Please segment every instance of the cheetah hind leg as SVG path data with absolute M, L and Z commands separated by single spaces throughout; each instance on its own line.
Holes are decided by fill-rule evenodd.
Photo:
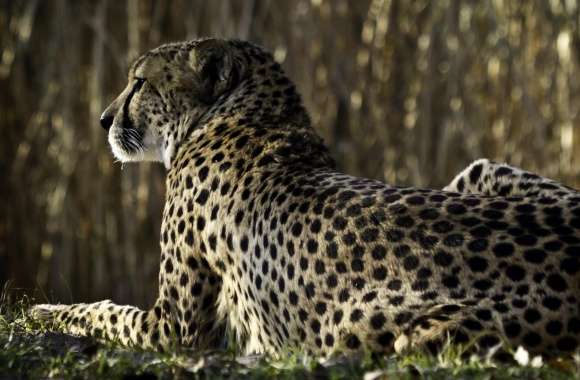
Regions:
M 449 332 L 455 330 L 465 318 L 469 308 L 465 305 L 457 303 L 433 305 L 423 311 L 419 311 L 418 316 L 410 320 L 406 326 L 402 326 L 402 332 L 395 340 L 394 345 L 394 349 L 396 353 L 400 354 L 409 350 L 417 348 L 426 347 L 431 348 L 444 340 Z
M 550 197 L 565 198 L 579 195 L 579 191 L 569 187 L 551 179 L 544 177 L 538 175 L 507 164 L 502 164 L 494 162 L 488 159 L 478 159 L 458 174 L 455 177 L 443 190 L 445 191 L 462 193 L 467 194 L 478 194 L 492 196 L 546 197 Z

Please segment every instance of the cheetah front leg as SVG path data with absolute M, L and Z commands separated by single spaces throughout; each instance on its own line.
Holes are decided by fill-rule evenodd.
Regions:
M 153 310 L 143 311 L 136 307 L 117 305 L 108 300 L 86 304 L 59 305 L 45 304 L 34 305 L 31 309 L 31 316 L 36 319 L 48 323 L 49 328 L 80 336 L 91 336 L 119 342 L 127 346 L 149 349 L 165 350 L 174 344 L 169 335 L 161 333 L 161 326 L 163 322 L 160 307 L 156 306 Z
M 132 306 L 115 304 L 109 300 L 87 304 L 58 305 L 42 304 L 33 306 L 30 313 L 33 318 L 46 322 L 49 328 L 76 335 L 93 337 L 116 341 L 126 346 L 163 351 L 175 351 L 182 347 L 194 347 L 198 349 L 214 348 L 223 343 L 225 332 L 224 322 L 217 315 L 217 297 L 221 289 L 221 280 L 210 271 L 205 260 L 200 260 L 201 264 L 191 256 L 186 259 L 187 265 L 181 268 L 173 268 L 171 256 L 164 256 L 160 280 L 161 284 L 160 295 L 152 310 L 144 311 Z

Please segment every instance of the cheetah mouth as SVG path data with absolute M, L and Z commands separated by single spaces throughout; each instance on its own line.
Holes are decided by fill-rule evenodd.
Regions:
M 143 151 L 144 148 L 143 143 L 144 133 L 138 129 L 132 128 L 122 128 L 120 133 L 118 137 L 118 141 L 121 146 L 126 152 L 131 153 L 137 153 Z
M 160 139 L 152 131 L 133 128 L 114 127 L 109 130 L 108 141 L 114 157 L 121 162 L 148 161 L 163 161 Z
M 132 128 L 116 127 L 118 128 L 111 128 L 108 138 L 114 156 L 122 162 L 138 160 L 138 156 L 143 156 L 145 152 L 143 141 L 144 137 L 144 133 L 142 131 Z

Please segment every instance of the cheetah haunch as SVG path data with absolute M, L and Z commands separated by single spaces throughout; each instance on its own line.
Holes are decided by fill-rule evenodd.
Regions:
M 37 305 L 32 311 L 37 317 L 58 322 L 65 331 L 120 340 L 123 344 L 166 350 L 184 346 L 200 348 L 216 347 L 227 325 L 247 351 L 279 354 L 288 346 L 319 354 L 367 349 L 376 352 L 392 352 L 448 339 L 460 343 L 473 340 L 479 348 L 492 346 L 502 339 L 535 352 L 575 351 L 580 337 L 579 293 L 580 275 L 580 193 L 565 187 L 566 197 L 545 187 L 535 193 L 503 191 L 504 181 L 496 188 L 489 182 L 502 176 L 480 178 L 482 167 L 474 165 L 450 186 L 455 192 L 389 186 L 378 181 L 353 177 L 336 171 L 326 148 L 311 126 L 295 87 L 268 53 L 251 43 L 231 40 L 206 39 L 164 45 L 141 56 L 130 69 L 127 87 L 103 114 L 101 120 L 114 154 L 121 161 L 161 160 L 167 168 L 167 196 L 161 232 L 161 263 L 158 300 L 149 311 L 107 302 L 71 305 Z M 480 181 L 487 185 L 467 187 Z

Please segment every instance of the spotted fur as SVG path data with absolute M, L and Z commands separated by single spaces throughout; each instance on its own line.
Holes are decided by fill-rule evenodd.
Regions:
M 276 355 L 291 347 L 318 354 L 367 350 L 386 354 L 450 338 L 457 343 L 472 341 L 480 348 L 496 345 L 501 338 L 535 352 L 574 351 L 580 337 L 579 289 L 580 271 L 580 198 L 576 193 L 563 198 L 552 192 L 529 198 L 499 191 L 497 196 L 484 196 L 485 188 L 470 191 L 457 187 L 462 193 L 386 185 L 378 181 L 355 177 L 336 171 L 327 150 L 311 125 L 295 87 L 269 53 L 248 42 L 206 39 L 162 46 L 140 57 L 130 70 L 128 86 L 103 114 L 103 126 L 108 129 L 114 155 L 124 161 L 148 159 L 164 162 L 168 170 L 166 203 L 163 215 L 158 300 L 149 311 L 105 302 L 65 306 L 37 305 L 32 312 L 40 318 L 57 321 L 63 330 L 84 335 L 98 335 L 140 347 L 170 350 L 184 346 L 201 348 L 216 347 L 223 335 L 224 325 L 231 329 L 246 352 L 266 352 Z

